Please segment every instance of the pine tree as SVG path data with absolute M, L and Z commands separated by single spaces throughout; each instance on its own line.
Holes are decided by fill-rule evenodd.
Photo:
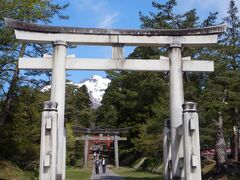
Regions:
M 236 127 L 240 125 L 239 118 L 239 88 L 237 87 L 239 82 L 237 77 L 239 77 L 240 57 L 240 19 L 238 15 L 238 9 L 234 1 L 235 0 L 231 0 L 229 4 L 228 12 L 228 16 L 224 18 L 224 20 L 228 25 L 226 32 L 222 40 L 221 53 L 222 56 L 225 60 L 227 64 L 227 72 L 231 73 L 233 78 L 235 75 L 235 79 L 229 78 L 230 82 L 228 87 L 229 101 L 232 115 L 231 118 L 231 126 Z M 236 131 L 232 133 L 234 141 L 232 142 L 233 148 L 232 147 L 233 153 L 233 157 L 235 161 L 239 161 L 239 138 L 236 132 L 237 128 Z
M 240 28 L 239 23 L 239 17 L 237 16 L 238 10 L 233 0 L 231 0 L 229 4 L 228 12 L 228 16 L 223 19 L 227 24 L 227 30 L 220 39 L 220 42 L 215 53 L 212 54 L 215 60 L 215 72 L 209 76 L 204 86 L 202 93 L 201 101 L 200 105 L 202 109 L 202 125 L 208 127 L 203 129 L 201 133 L 206 136 L 200 140 L 203 140 L 211 141 L 214 136 L 216 137 L 215 146 L 216 150 L 217 164 L 217 172 L 221 172 L 228 167 L 224 165 L 227 163 L 227 156 L 226 149 L 229 143 L 225 143 L 225 138 L 232 139 L 233 129 L 234 126 L 238 125 L 239 121 L 239 111 L 238 113 L 239 105 L 239 85 L 240 81 L 239 66 L 239 52 L 240 47 L 239 40 L 240 36 L 239 35 Z M 232 151 L 234 160 L 237 161 L 238 159 L 238 139 L 235 133 L 233 137 L 232 145 L 233 145 Z M 211 129 L 211 127 L 217 127 L 216 130 Z
M 19 57 L 28 56 L 40 56 L 47 52 L 48 46 L 44 45 L 20 43 L 16 41 L 13 30 L 10 29 L 4 26 L 4 17 L 13 18 L 13 19 L 22 20 L 29 22 L 50 23 L 52 17 L 56 16 L 62 19 L 68 18 L 60 12 L 65 9 L 68 5 L 63 5 L 55 4 L 50 1 L 46 1 L 38 0 L 34 1 L 28 0 L 2 0 L 0 3 L 1 12 L 0 13 L 0 73 L 0 92 L 1 96 L 4 101 L 1 108 L 0 125 L 3 125 L 10 115 L 13 99 L 17 92 L 19 86 L 22 82 L 26 83 L 33 82 L 33 80 L 26 80 L 26 77 L 19 74 L 19 70 L 17 66 L 17 61 Z M 34 74 L 36 75 L 36 71 Z
M 66 92 L 66 111 L 65 116 L 68 122 L 72 123 L 74 125 L 78 125 L 82 127 L 90 127 L 90 124 L 94 122 L 95 122 L 95 118 L 94 111 L 91 107 L 92 105 L 90 98 L 90 97 L 87 91 L 87 87 L 85 85 L 81 87 L 78 87 L 74 85 L 68 84 L 67 83 Z
M 90 128 L 91 124 L 95 122 L 95 112 L 92 108 L 92 105 L 89 94 L 88 94 L 86 86 L 78 87 L 72 84 L 67 84 L 66 89 L 66 105 L 65 116 L 67 123 L 66 125 L 67 129 L 67 155 L 66 159 L 67 165 L 72 166 L 79 166 L 80 164 L 80 159 L 81 161 L 84 147 L 83 145 L 83 141 L 80 142 L 75 140 L 75 136 L 78 136 L 72 131 L 72 127 L 75 126 L 86 128 Z
M 0 145 L 1 149 L 0 154 L 1 159 L 4 159 L 12 161 L 18 164 L 22 168 L 30 170 L 37 170 L 39 163 L 40 137 L 41 133 L 40 129 L 41 125 L 41 114 L 43 101 L 48 100 L 48 94 L 35 90 L 30 87 L 24 86 L 19 89 L 18 93 L 15 97 L 13 103 L 13 108 L 9 120 L 5 125 L 0 127 Z
M 39 159 L 40 139 L 40 121 L 43 101 L 48 100 L 49 98 L 49 94 L 43 93 L 38 90 L 43 81 L 37 81 L 26 77 L 29 75 L 33 76 L 38 74 L 41 72 L 33 72 L 29 71 L 24 74 L 20 74 L 17 65 L 18 58 L 23 56 L 38 57 L 49 51 L 49 46 L 37 44 L 31 44 L 21 43 L 16 40 L 13 30 L 5 26 L 4 21 L 5 17 L 21 20 L 34 23 L 51 23 L 51 19 L 56 16 L 60 19 L 68 18 L 61 13 L 68 5 L 61 6 L 50 1 L 34 0 L 0 0 L 0 6 L 1 9 L 0 14 L 0 106 L 0 124 L 1 128 L 0 133 L 0 145 L 1 149 L 0 154 L 0 158 L 12 160 L 23 168 L 32 170 L 37 168 Z

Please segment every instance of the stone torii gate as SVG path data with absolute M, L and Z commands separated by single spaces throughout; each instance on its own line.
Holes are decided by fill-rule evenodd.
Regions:
M 180 165 L 183 158 L 183 143 L 182 138 L 178 135 L 177 130 L 182 124 L 182 105 L 184 101 L 183 83 L 182 72 L 212 72 L 214 69 L 213 62 L 204 60 L 192 60 L 189 58 L 183 58 L 181 51 L 183 47 L 204 46 L 209 46 L 217 43 L 218 35 L 226 30 L 224 25 L 203 28 L 189 29 L 180 29 L 132 30 L 110 29 L 86 28 L 66 27 L 62 27 L 39 25 L 27 23 L 5 18 L 6 25 L 14 29 L 16 37 L 19 41 L 37 43 L 49 43 L 53 45 L 53 56 L 40 58 L 19 58 L 19 69 L 52 70 L 51 101 L 58 102 L 57 139 L 57 147 L 52 147 L 57 149 L 57 154 L 53 149 L 51 156 L 56 156 L 56 170 L 58 179 L 65 179 L 65 170 L 66 138 L 64 125 L 65 91 L 66 70 L 111 70 L 150 71 L 170 71 L 170 118 L 171 140 L 171 156 L 172 178 L 185 178 L 183 169 Z M 73 58 L 67 56 L 67 46 L 72 44 L 79 45 L 95 45 L 112 46 L 112 59 L 97 59 Z M 123 50 L 124 46 L 145 46 L 168 47 L 168 57 L 160 57 L 160 59 L 145 60 L 135 59 L 125 60 Z M 48 168 L 55 168 L 53 165 L 55 162 L 51 162 Z M 56 171 L 48 171 L 47 173 L 55 172 Z M 45 154 L 40 155 L 45 157 Z
M 119 134 L 125 134 L 129 132 L 130 127 L 126 128 L 110 129 L 97 129 L 85 128 L 81 128 L 74 126 L 73 129 L 74 133 L 80 134 L 84 134 L 85 135 L 81 137 L 77 137 L 76 140 L 84 140 L 84 164 L 85 168 L 87 166 L 89 150 L 89 141 L 107 141 L 110 143 L 112 140 L 114 143 L 114 151 L 115 167 L 119 168 L 119 158 L 118 141 L 125 141 L 128 139 L 125 137 L 120 137 Z M 91 134 L 97 134 L 100 136 L 91 136 Z

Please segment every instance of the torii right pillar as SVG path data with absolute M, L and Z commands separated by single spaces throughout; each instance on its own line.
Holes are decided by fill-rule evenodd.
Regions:
M 116 135 L 114 135 L 114 149 L 115 163 L 115 167 L 118 168 L 119 168 L 119 155 L 118 152 L 119 154 L 118 145 L 118 136 Z
M 124 141 L 128 139 L 125 137 L 121 137 L 116 134 L 114 134 L 114 151 L 115 163 L 115 167 L 118 168 L 119 168 L 119 154 L 118 141 Z
M 184 158 L 184 162 L 185 180 L 200 180 L 202 179 L 201 174 L 201 164 L 200 149 L 199 128 L 199 123 L 198 118 L 197 107 L 196 103 L 192 102 L 187 102 L 183 104 L 183 130 Z

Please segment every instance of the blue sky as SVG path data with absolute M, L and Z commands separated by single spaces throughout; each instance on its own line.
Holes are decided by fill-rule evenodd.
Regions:
M 140 26 L 139 15 L 139 11 L 146 15 L 151 11 L 154 11 L 151 4 L 153 0 L 56 0 L 54 1 L 60 4 L 64 4 L 69 3 L 69 6 L 65 12 L 63 13 L 69 16 L 69 20 L 62 20 L 54 19 L 52 25 L 65 26 L 87 27 L 110 28 L 115 28 L 138 29 Z M 176 11 L 181 13 L 191 9 L 196 8 L 198 13 L 201 18 L 205 18 L 211 10 L 212 12 L 219 11 L 219 22 L 227 13 L 227 9 L 229 0 L 178 0 L 178 5 Z M 86 58 L 111 58 L 111 47 L 89 46 L 80 46 L 80 47 L 68 50 L 68 54 L 75 54 L 79 58 L 85 57 Z M 74 82 L 79 82 L 85 78 L 89 78 L 95 74 L 103 76 L 107 75 L 102 71 L 68 71 L 67 73 L 69 74 L 68 79 Z M 125 57 L 133 50 L 133 47 L 125 47 Z M 240 0 L 235 0 L 236 3 L 240 10 Z M 164 0 L 159 0 L 156 2 L 167 2 Z

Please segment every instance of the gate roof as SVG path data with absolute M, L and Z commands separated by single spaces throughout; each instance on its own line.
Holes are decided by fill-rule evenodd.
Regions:
M 223 24 L 220 25 L 201 28 L 178 29 L 111 29 L 93 28 L 71 27 L 55 26 L 41 25 L 19 21 L 7 18 L 5 18 L 5 22 L 7 26 L 19 30 L 47 33 L 54 33 L 75 34 L 84 34 L 105 35 L 121 35 L 142 36 L 177 36 L 198 35 L 206 35 L 223 33 L 225 29 L 225 25 Z

